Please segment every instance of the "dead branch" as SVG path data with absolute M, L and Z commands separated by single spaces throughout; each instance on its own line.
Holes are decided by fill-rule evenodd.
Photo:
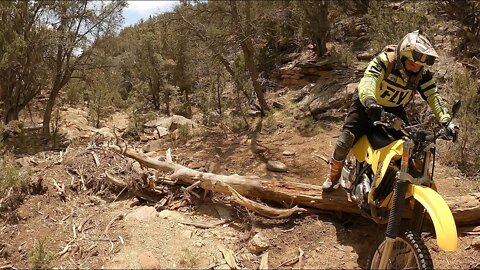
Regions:
M 93 151 L 91 151 L 91 153 L 94 159 L 96 166 L 99 167 L 100 165 L 100 161 L 97 154 Z
M 302 258 L 304 253 L 302 249 L 299 246 L 298 251 L 299 249 L 299 255 L 295 257 L 290 259 L 283 262 L 275 268 L 277 269 L 283 266 L 290 266 L 296 263 L 301 261 Z
M 82 232 L 83 226 L 94 216 L 92 215 L 89 216 L 84 220 L 81 222 L 78 228 L 78 231 L 81 232 Z
M 66 196 L 64 184 L 63 186 L 63 183 L 61 188 L 53 177 L 52 180 L 54 186 L 57 190 L 58 191 L 58 195 L 61 197 L 62 201 L 65 201 L 66 200 Z
M 269 269 L 268 264 L 268 262 L 269 252 L 266 252 L 262 254 L 261 259 L 260 265 L 259 268 L 260 270 L 264 270 Z
M 9 264 L 4 265 L 0 266 L 0 270 L 16 270 L 15 266 L 14 268 L 13 265 Z
M 192 226 L 203 229 L 211 229 L 224 224 L 229 223 L 234 221 L 236 219 L 230 219 L 226 220 L 222 220 L 211 224 L 198 223 L 194 222 L 182 221 L 177 221 L 178 223 L 190 226 Z
M 137 196 L 147 201 L 155 202 L 155 203 L 159 201 L 164 195 L 161 191 L 157 191 L 156 189 L 148 189 L 146 188 L 139 190 L 128 188 L 128 185 L 124 182 L 114 177 L 107 172 L 106 171 L 105 175 L 108 180 L 113 184 L 118 187 L 122 188 L 126 188 L 132 193 L 136 196 Z
M 125 216 L 125 214 L 120 214 L 118 215 L 111 220 L 107 225 L 104 231 L 105 235 L 106 234 L 115 221 L 122 220 Z
M 226 184 L 223 184 L 229 189 L 235 200 L 239 205 L 243 206 L 248 209 L 265 217 L 277 219 L 281 218 L 285 218 L 290 216 L 296 213 L 302 213 L 307 212 L 307 210 L 296 206 L 292 208 L 288 209 L 279 209 L 267 206 L 248 199 L 244 197 L 231 187 Z
M 231 269 L 237 269 L 239 268 L 236 262 L 236 260 L 234 256 L 232 251 L 221 245 L 219 245 L 218 248 L 220 250 L 224 257 L 227 263 Z
M 317 154 L 313 154 L 314 156 L 319 158 L 326 162 L 328 164 L 331 162 L 325 157 Z

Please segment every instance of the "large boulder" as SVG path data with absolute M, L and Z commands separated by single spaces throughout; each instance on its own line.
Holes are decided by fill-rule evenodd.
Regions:
M 173 131 L 177 129 L 181 126 L 186 126 L 190 128 L 196 128 L 197 124 L 193 121 L 189 119 L 179 115 L 172 115 L 174 116 L 166 117 L 160 117 L 154 120 L 148 122 L 144 124 L 144 127 L 149 128 L 153 128 L 162 127 L 170 131 Z

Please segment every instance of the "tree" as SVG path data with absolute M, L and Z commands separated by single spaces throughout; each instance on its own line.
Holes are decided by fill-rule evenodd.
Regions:
M 17 120 L 20 112 L 29 104 L 32 99 L 40 93 L 47 83 L 45 79 L 48 75 L 48 69 L 45 63 L 44 59 L 48 49 L 49 42 L 51 35 L 51 31 L 41 23 L 42 17 L 46 16 L 46 3 L 39 1 L 34 2 L 24 1 L 0 1 L 0 53 L 1 57 L 0 64 L 0 89 L 1 121 L 5 124 L 13 120 Z
M 50 10 L 48 24 L 50 28 L 54 29 L 54 35 L 52 38 L 52 49 L 47 59 L 52 70 L 52 74 L 50 80 L 50 86 L 49 95 L 43 117 L 43 127 L 42 132 L 44 136 L 50 135 L 50 124 L 52 111 L 56 100 L 60 92 L 66 84 L 82 70 L 94 68 L 89 63 L 93 50 L 99 43 L 103 37 L 114 34 L 122 18 L 121 13 L 122 9 L 126 6 L 126 1 L 98 2 L 92 2 L 85 0 L 79 1 L 57 1 L 50 4 Z
M 245 7 L 245 17 L 244 24 L 242 23 L 243 21 L 240 17 L 237 7 L 237 1 L 230 0 L 231 13 L 232 19 L 232 31 L 236 32 L 238 41 L 241 45 L 245 63 L 249 73 L 253 86 L 256 95 L 259 102 L 260 107 L 262 111 L 268 111 L 269 107 L 265 99 L 264 88 L 259 81 L 259 75 L 255 61 L 255 54 L 256 54 L 252 38 L 253 35 L 252 30 L 251 1 L 244 1 Z
M 151 20 L 139 25 L 138 31 L 135 36 L 137 41 L 133 54 L 134 59 L 133 68 L 137 78 L 148 85 L 149 92 L 148 99 L 156 110 L 160 110 L 162 94 L 165 105 L 165 114 L 170 115 L 171 88 L 167 86 L 176 64 L 172 59 L 165 59 L 161 52 L 161 39 L 165 37 L 160 37 L 159 33 L 155 30 L 153 22 Z
M 297 3 L 302 7 L 305 14 L 304 30 L 309 36 L 313 42 L 315 51 L 318 58 L 323 56 L 327 52 L 326 43 L 328 34 L 330 29 L 330 25 L 328 17 L 328 8 L 331 1 L 322 0 L 320 1 L 301 1 Z

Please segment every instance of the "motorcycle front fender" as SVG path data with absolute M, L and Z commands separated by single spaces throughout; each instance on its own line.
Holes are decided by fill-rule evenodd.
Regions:
M 407 191 L 407 196 L 411 195 L 416 200 L 426 209 L 434 225 L 438 245 L 442 250 L 449 251 L 455 251 L 457 248 L 457 231 L 454 219 L 449 207 L 445 201 L 437 192 L 430 188 L 411 184 Z

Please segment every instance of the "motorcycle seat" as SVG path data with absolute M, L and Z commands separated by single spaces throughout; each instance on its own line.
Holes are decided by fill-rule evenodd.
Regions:
M 402 134 L 398 132 L 392 131 L 394 132 L 389 132 L 390 134 L 394 139 L 389 138 L 388 136 L 382 128 L 377 126 L 374 126 L 366 135 L 373 149 L 376 150 L 384 147 L 396 140 L 402 138 Z

